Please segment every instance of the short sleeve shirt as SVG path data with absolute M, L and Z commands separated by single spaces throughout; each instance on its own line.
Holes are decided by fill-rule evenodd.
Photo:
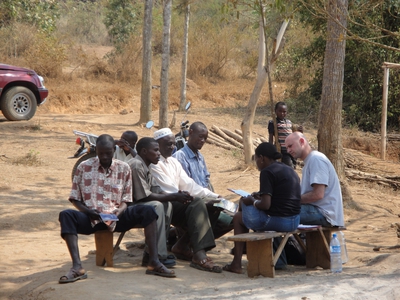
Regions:
M 135 202 L 140 201 L 145 198 L 147 198 L 150 194 L 155 193 L 160 193 L 162 192 L 158 185 L 155 182 L 147 166 L 141 157 L 138 155 L 134 158 L 127 162 L 130 166 L 132 171 L 133 189 L 133 198 Z
M 113 159 L 112 163 L 107 172 L 101 165 L 98 158 L 94 157 L 83 162 L 78 166 L 76 174 L 74 177 L 69 199 L 83 202 L 88 209 L 95 209 L 103 213 L 111 213 L 120 206 L 122 202 L 132 202 L 132 186 L 131 171 L 129 166 L 127 163 Z M 93 221 L 93 224 L 97 224 L 99 221 Z
M 292 133 L 292 128 L 293 126 L 291 121 L 287 119 L 283 119 L 281 120 L 277 118 L 276 120 L 277 124 L 278 136 L 279 143 L 281 147 L 281 152 L 287 152 L 285 141 L 286 137 Z M 274 134 L 274 125 L 273 120 L 270 120 L 268 124 L 268 130 L 269 134 Z
M 304 194 L 313 190 L 312 184 L 322 184 L 326 186 L 323 199 L 317 201 L 310 204 L 317 206 L 320 211 L 331 225 L 336 226 L 344 226 L 344 218 L 342 197 L 340 183 L 336 171 L 328 158 L 322 153 L 318 151 L 312 151 L 306 158 L 304 161 L 304 166 L 302 170 L 301 193 Z
M 299 214 L 301 207 L 300 202 L 301 198 L 300 181 L 299 177 L 295 171 L 290 167 L 280 162 L 275 162 L 262 170 L 260 174 L 260 194 L 269 194 L 271 197 L 271 205 L 268 211 L 264 211 L 268 214 L 274 216 L 291 216 Z

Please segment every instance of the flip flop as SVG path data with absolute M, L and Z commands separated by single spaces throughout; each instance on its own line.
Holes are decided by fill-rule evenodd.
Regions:
M 223 271 L 225 271 L 237 274 L 244 274 L 244 271 L 242 267 L 240 272 L 238 272 L 234 271 L 231 267 L 231 264 L 226 264 L 223 268 L 222 267 Z
M 214 265 L 213 261 L 208 257 L 207 257 L 199 262 L 196 262 L 192 261 L 190 265 L 192 267 L 203 271 L 207 271 L 216 273 L 220 273 L 222 272 L 222 268 L 218 266 Z
M 74 282 L 81 279 L 86 279 L 87 277 L 87 271 L 86 273 L 84 269 L 79 270 L 81 271 L 74 270 L 76 269 L 71 268 L 67 274 L 61 277 L 60 276 L 59 282 L 60 284 L 65 283 L 69 283 Z M 83 271 L 83 275 L 82 273 Z
M 159 276 L 171 278 L 176 277 L 175 272 L 167 268 L 162 264 L 159 265 L 151 269 L 150 269 L 151 267 L 149 266 L 147 267 L 146 274 L 151 275 L 157 275 Z

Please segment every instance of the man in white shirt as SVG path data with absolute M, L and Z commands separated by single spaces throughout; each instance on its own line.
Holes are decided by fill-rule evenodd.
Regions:
M 171 201 L 173 208 L 173 214 L 171 224 L 178 227 L 183 228 L 186 232 L 171 249 L 177 258 L 191 260 L 190 266 L 201 270 L 214 272 L 218 273 L 222 272 L 221 267 L 214 264 L 212 260 L 206 255 L 206 251 L 215 247 L 215 242 L 205 202 L 201 198 L 196 198 L 187 203 L 182 203 L 178 201 Z M 208 197 L 217 198 L 218 195 L 205 188 L 198 185 L 186 174 L 181 165 L 176 159 L 172 157 L 172 153 L 175 147 L 175 137 L 169 128 L 164 128 L 154 132 L 154 137 L 158 142 L 161 155 L 160 161 L 156 165 L 152 164 L 149 167 L 151 173 L 158 186 L 166 193 L 174 193 L 181 192 L 189 194 L 196 197 Z M 186 245 L 189 240 L 193 253 L 192 255 Z M 217 213 L 216 218 L 219 218 Z
M 295 158 L 301 158 L 304 162 L 304 167 L 302 171 L 301 190 L 301 204 L 300 223 L 310 225 L 321 225 L 326 227 L 337 226 L 344 226 L 344 218 L 342 198 L 340 183 L 336 172 L 332 164 L 326 156 L 322 153 L 312 149 L 305 137 L 301 132 L 295 132 L 286 137 L 286 145 L 288 153 Z

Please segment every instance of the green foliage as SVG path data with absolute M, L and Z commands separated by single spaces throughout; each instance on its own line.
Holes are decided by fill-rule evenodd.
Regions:
M 53 32 L 56 27 L 56 22 L 59 16 L 59 2 L 56 0 L 22 0 L 18 1 L 8 0 L 4 0 L 0 2 L 0 27 L 6 27 L 16 22 L 20 22 L 35 25 L 39 29 L 47 33 Z
M 87 1 L 65 0 L 60 6 L 61 15 L 57 25 L 57 36 L 65 40 L 69 40 L 78 43 L 93 43 L 103 45 L 107 45 L 109 41 L 107 30 L 104 23 L 103 24 L 104 1 Z
M 359 40 L 348 39 L 346 45 L 343 96 L 343 119 L 346 124 L 370 131 L 378 130 L 380 125 L 382 102 L 383 76 L 382 66 L 383 62 L 400 63 L 400 53 L 387 50 Z M 297 103 L 303 103 L 302 107 L 307 109 L 306 103 L 318 105 L 322 91 L 323 59 L 325 47 L 325 38 L 323 34 L 326 26 L 326 20 L 314 17 L 309 10 L 304 10 L 300 12 L 303 24 L 311 25 L 313 31 L 316 35 L 312 42 L 309 46 L 296 49 L 292 49 L 292 62 L 296 68 L 300 66 L 310 68 L 317 66 L 312 72 L 316 75 L 311 78 L 308 89 L 297 95 Z M 399 3 L 387 0 L 383 5 L 376 5 L 369 14 L 354 15 L 350 9 L 349 14 L 354 17 L 353 22 L 349 22 L 348 28 L 354 33 L 362 37 L 377 37 L 377 27 L 381 26 L 380 33 L 380 38 L 374 41 L 396 48 L 400 48 L 400 40 L 398 34 L 400 27 Z M 400 72 L 392 70 L 390 76 L 388 116 L 388 127 L 399 128 L 400 112 L 400 88 L 398 84 L 400 80 Z M 370 26 L 356 26 L 362 22 Z M 393 34 L 387 34 L 390 30 Z M 358 6 L 352 9 L 359 9 Z
M 108 0 L 106 7 L 104 23 L 106 25 L 109 34 L 112 38 L 114 44 L 118 48 L 122 46 L 128 39 L 131 35 L 138 32 L 139 24 L 141 24 L 143 18 L 142 13 L 142 6 L 141 1 L 123 0 Z

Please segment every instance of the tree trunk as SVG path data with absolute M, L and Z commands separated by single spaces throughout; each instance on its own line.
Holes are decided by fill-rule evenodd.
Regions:
M 179 111 L 184 111 L 186 102 L 186 85 L 187 69 L 188 47 L 188 37 L 189 27 L 190 9 L 190 5 L 187 1 L 187 4 L 184 11 L 185 15 L 184 31 L 183 42 L 182 65 L 181 70 L 181 79 L 180 96 L 180 100 Z
M 153 0 L 145 0 L 144 13 L 143 36 L 143 51 L 142 74 L 141 99 L 140 116 L 139 123 L 145 123 L 151 119 L 152 108 L 151 89 L 151 76 L 152 54 L 151 42 L 152 36 L 152 16 Z
M 163 33 L 162 56 L 162 63 L 160 79 L 160 99 L 159 120 L 159 124 L 160 128 L 168 127 L 168 90 L 169 76 L 170 54 L 170 38 L 171 18 L 171 14 L 172 0 L 164 0 L 163 15 Z
M 327 11 L 329 15 L 327 23 L 327 38 L 324 62 L 324 69 L 321 100 L 318 127 L 318 150 L 324 153 L 330 159 L 336 170 L 339 178 L 342 184 L 343 199 L 351 199 L 351 195 L 345 182 L 346 178 L 344 172 L 345 164 L 343 151 L 341 134 L 342 124 L 342 107 L 343 89 L 346 36 L 348 0 L 328 0 L 328 4 Z
M 257 72 L 257 80 L 250 98 L 245 115 L 241 124 L 241 128 L 243 137 L 243 144 L 244 150 L 245 164 L 252 164 L 252 156 L 254 153 L 254 147 L 252 141 L 252 129 L 254 121 L 255 112 L 260 95 L 263 88 L 267 79 L 267 73 L 265 69 L 265 55 L 266 51 L 264 33 L 264 28 L 262 19 L 262 15 L 259 28 L 259 52 Z

